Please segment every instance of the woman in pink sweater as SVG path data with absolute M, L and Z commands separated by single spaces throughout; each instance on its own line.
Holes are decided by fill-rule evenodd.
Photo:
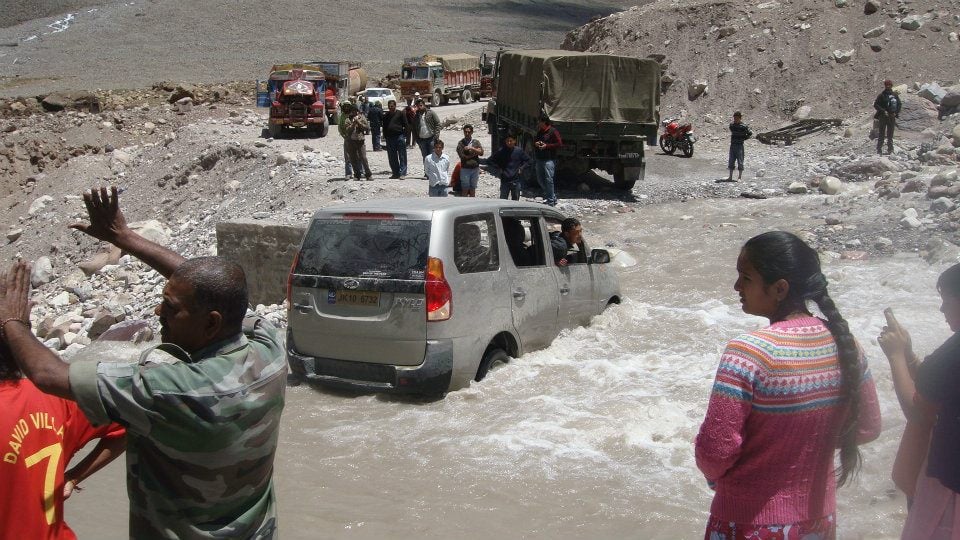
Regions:
M 696 462 L 715 492 L 705 536 L 706 540 L 785 539 L 826 540 L 836 538 L 835 488 L 853 478 L 861 464 L 858 445 L 875 439 L 880 433 L 880 415 L 875 386 L 863 355 L 829 294 L 817 253 L 794 234 L 774 231 L 751 238 L 742 249 L 737 262 L 738 278 L 733 288 L 738 292 L 744 312 L 767 318 L 771 325 L 730 340 L 721 358 L 707 411 L 696 441 Z M 827 319 L 814 318 L 807 305 L 814 302 Z M 840 448 L 840 470 L 834 470 L 835 449 Z

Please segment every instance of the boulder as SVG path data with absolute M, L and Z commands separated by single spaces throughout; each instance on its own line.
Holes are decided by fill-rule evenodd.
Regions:
M 909 15 L 901 20 L 901 24 L 900 25 L 902 29 L 910 31 L 914 31 L 920 29 L 923 24 L 923 20 L 920 16 L 916 15 Z
M 32 202 L 28 210 L 28 215 L 32 216 L 37 214 L 41 212 L 45 209 L 47 204 L 53 201 L 52 197 L 48 195 L 43 195 Z
M 865 179 L 869 177 L 877 177 L 882 176 L 884 172 L 891 171 L 896 172 L 900 171 L 902 167 L 888 158 L 880 156 L 869 156 L 862 159 L 841 165 L 833 171 L 834 175 L 840 178 L 855 179 Z
M 688 84 L 688 99 L 692 101 L 707 93 L 708 93 L 708 85 L 706 80 L 696 80 Z
M 843 64 L 849 62 L 852 58 L 855 52 L 854 49 L 843 51 L 838 49 L 833 51 L 833 57 L 837 64 Z
M 935 82 L 922 84 L 917 95 L 918 95 L 934 103 L 939 104 L 946 95 L 947 91 Z
M 877 27 L 870 29 L 863 33 L 863 38 L 867 39 L 874 38 L 878 37 L 884 33 L 885 29 L 885 24 Z
M 185 98 L 190 98 L 191 102 L 196 98 L 196 88 L 191 85 L 178 85 L 172 92 L 168 98 L 168 103 L 176 103 Z
M 934 212 L 940 214 L 946 213 L 951 211 L 956 208 L 956 204 L 954 202 L 951 198 L 941 197 L 934 200 L 931 204 L 930 210 Z
M 960 124 L 956 125 L 951 132 L 952 144 L 955 148 L 960 146 Z
M 930 101 L 915 94 L 909 94 L 901 93 L 902 107 L 900 114 L 897 120 L 897 130 L 920 133 L 925 129 L 935 124 L 936 126 L 938 113 L 936 105 Z
M 135 343 L 140 343 L 152 340 L 154 334 L 152 328 L 146 321 L 140 320 L 124 320 L 113 325 L 107 330 L 98 336 L 97 341 L 125 341 Z
M 108 265 L 117 264 L 123 252 L 118 248 L 114 246 L 110 246 L 108 250 L 99 253 L 87 260 L 78 264 L 79 269 L 87 276 L 92 275 Z
M 958 178 L 958 170 L 953 170 L 951 171 L 941 172 L 937 174 L 931 179 L 930 184 L 931 187 L 940 186 L 949 186 L 955 183 Z
M 960 258 L 960 247 L 940 238 L 931 238 L 927 243 L 921 253 L 925 261 L 930 264 L 945 263 L 956 263 Z
M 130 229 L 136 232 L 145 238 L 161 245 L 169 245 L 171 238 L 171 232 L 160 222 L 156 220 L 146 220 L 129 224 Z
M 953 107 L 960 106 L 960 85 L 956 85 L 951 87 L 947 88 L 945 94 L 941 100 L 940 104 L 946 107 Z
M 953 198 L 959 196 L 960 196 L 960 184 L 948 185 L 931 186 L 927 192 L 927 199 L 937 199 L 943 197 Z
M 826 176 L 821 181 L 819 187 L 821 192 L 828 195 L 835 195 L 839 193 L 843 187 L 842 182 L 839 178 L 832 176 Z
M 876 13 L 879 9 L 880 6 L 878 0 L 867 0 L 864 5 L 864 14 L 870 15 Z
M 37 259 L 34 263 L 31 275 L 31 284 L 35 287 L 49 283 L 54 278 L 52 262 L 49 257 L 43 256 Z
M 792 118 L 795 121 L 805 119 L 809 117 L 812 111 L 811 107 L 807 105 L 802 105 L 793 113 Z
M 95 113 L 99 113 L 101 109 L 100 101 L 95 95 L 89 92 L 58 92 L 47 95 L 43 98 L 40 103 L 44 110 L 52 112 L 62 111 L 68 109 L 83 110 Z
M 808 188 L 804 183 L 800 182 L 792 182 L 787 188 L 787 192 L 793 194 L 804 194 L 808 193 Z
M 12 228 L 7 231 L 6 236 L 9 242 L 14 242 L 22 236 L 23 232 L 23 228 Z
M 87 329 L 87 334 L 90 339 L 96 339 L 118 322 L 123 321 L 126 317 L 123 309 L 116 306 L 106 306 L 98 309 L 93 315 Z
M 905 182 L 900 188 L 901 193 L 919 193 L 923 192 L 927 188 L 926 184 L 922 181 L 918 179 L 910 179 Z

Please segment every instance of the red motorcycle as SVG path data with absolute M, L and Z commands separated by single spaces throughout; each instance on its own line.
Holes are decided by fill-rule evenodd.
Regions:
M 680 124 L 676 119 L 664 120 L 665 127 L 665 131 L 659 138 L 659 144 L 662 150 L 667 154 L 672 155 L 677 149 L 681 150 L 684 157 L 692 157 L 694 150 L 694 145 L 696 138 L 692 131 L 692 125 L 688 123 L 684 124 Z

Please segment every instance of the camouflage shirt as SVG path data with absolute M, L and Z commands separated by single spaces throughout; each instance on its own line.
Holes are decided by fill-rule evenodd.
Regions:
M 130 503 L 129 537 L 140 539 L 270 539 L 276 537 L 276 512 L 272 473 L 284 400 L 286 365 L 276 329 L 270 323 L 248 312 L 242 333 L 190 355 L 168 343 L 144 351 L 139 363 L 81 362 L 70 365 L 70 385 L 80 407 L 94 425 L 115 421 L 127 427 L 127 484 Z

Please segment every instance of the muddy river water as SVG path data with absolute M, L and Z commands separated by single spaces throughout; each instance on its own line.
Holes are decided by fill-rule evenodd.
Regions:
M 645 207 L 634 213 L 608 215 L 586 221 L 587 240 L 600 238 L 627 251 L 638 263 L 619 270 L 626 301 L 596 318 L 590 326 L 567 331 L 548 349 L 531 353 L 492 373 L 486 381 L 432 402 L 330 393 L 305 386 L 288 389 L 275 477 L 282 539 L 347 538 L 610 538 L 701 539 L 712 495 L 694 463 L 692 443 L 704 413 L 719 355 L 727 339 L 763 325 L 765 320 L 743 314 L 733 288 L 736 254 L 744 239 L 770 228 L 795 229 L 807 223 L 819 198 L 810 197 L 804 208 L 792 200 L 705 200 Z M 879 440 L 863 447 L 864 466 L 858 481 L 838 492 L 838 518 L 842 539 L 898 537 L 905 513 L 904 498 L 896 492 L 888 476 L 903 423 L 893 392 L 887 364 L 875 340 L 883 323 L 882 308 L 892 305 L 913 334 L 916 351 L 927 354 L 950 334 L 938 310 L 934 281 L 944 266 L 929 266 L 913 255 L 862 261 L 824 261 L 832 294 L 865 349 L 881 395 L 884 428 Z M 82 538 L 126 538 L 126 500 L 121 461 L 86 482 L 86 489 L 67 502 L 67 519 Z

